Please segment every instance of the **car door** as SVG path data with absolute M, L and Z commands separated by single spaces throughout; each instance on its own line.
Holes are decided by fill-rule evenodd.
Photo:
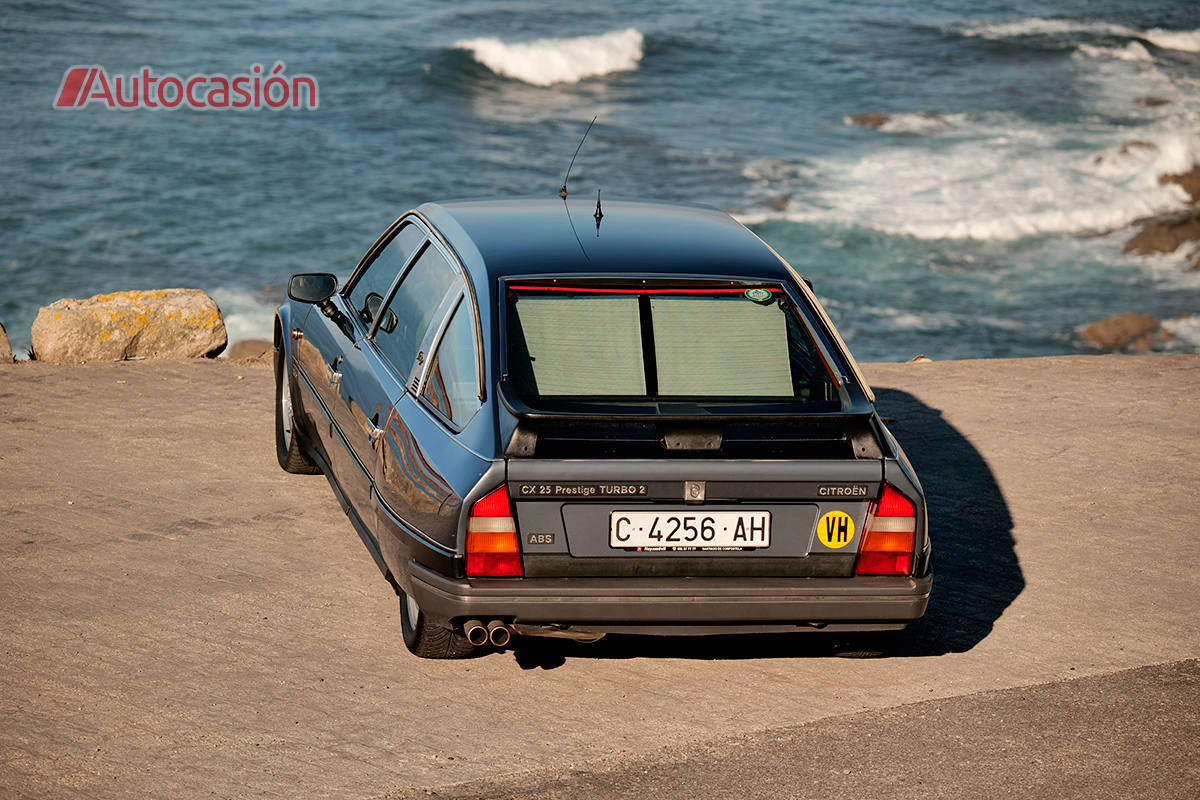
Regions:
M 389 308 L 399 318 L 395 333 L 377 335 L 374 345 L 400 375 L 399 363 L 408 361 L 404 392 L 395 399 L 378 451 L 379 464 L 376 476 L 380 528 L 394 533 L 394 543 L 381 543 L 387 558 L 403 562 L 412 556 L 412 543 L 445 557 L 453 554 L 460 494 L 464 480 L 473 486 L 488 462 L 447 439 L 473 418 L 481 405 L 478 397 L 474 321 L 461 276 L 448 254 L 435 242 L 430 243 L 397 289 Z M 440 402 L 446 425 L 435 424 L 429 412 Z M 432 375 L 436 375 L 435 401 L 423 400 Z
M 482 442 L 492 438 L 476 428 L 487 427 L 487 415 L 480 413 L 482 403 L 479 396 L 475 320 L 469 297 L 464 293 L 454 298 L 447 317 L 430 336 L 428 350 L 432 355 L 419 378 L 419 389 L 402 399 L 389 422 L 389 431 L 401 433 L 411 445 L 405 454 L 411 463 L 420 465 L 420 471 L 413 470 L 432 488 L 423 494 L 429 500 L 414 507 L 414 517 L 428 536 L 445 548 L 455 548 L 460 507 L 463 499 L 492 464 L 491 460 L 480 452 Z M 385 486 L 390 491 L 404 483 L 391 479 Z M 441 502 L 435 506 L 433 501 L 439 497 Z
M 348 503 L 353 506 L 361 520 L 372 518 L 371 485 L 375 462 L 372 446 L 382 423 L 386 418 L 395 387 L 387 385 L 391 377 L 377 372 L 376 366 L 363 355 L 363 344 L 379 317 L 384 319 L 383 329 L 391 327 L 390 319 L 383 310 L 388 295 L 423 244 L 426 235 L 420 227 L 410 223 L 400 225 L 375 244 L 340 293 L 331 298 L 329 307 L 308 315 L 300 364 L 327 420 L 316 426 L 338 483 Z

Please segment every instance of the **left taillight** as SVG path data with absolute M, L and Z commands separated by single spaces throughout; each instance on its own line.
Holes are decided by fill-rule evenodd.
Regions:
M 868 515 L 867 530 L 860 548 L 856 571 L 860 575 L 908 575 L 912 573 L 915 545 L 916 521 L 916 507 L 910 500 L 890 485 L 885 484 L 883 492 L 878 501 L 872 504 Z
M 473 503 L 467 522 L 466 557 L 466 572 L 469 577 L 523 577 L 520 546 L 515 519 L 506 487 L 502 486 Z

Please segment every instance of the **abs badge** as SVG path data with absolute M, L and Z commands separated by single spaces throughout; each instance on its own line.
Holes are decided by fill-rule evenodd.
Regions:
M 746 297 L 758 303 L 763 303 L 771 299 L 772 295 L 771 290 L 764 288 L 753 288 L 745 291 L 744 293 Z
M 853 518 L 844 511 L 829 511 L 818 520 L 817 533 L 819 541 L 827 547 L 833 549 L 840 549 L 849 543 L 854 537 L 855 529 Z

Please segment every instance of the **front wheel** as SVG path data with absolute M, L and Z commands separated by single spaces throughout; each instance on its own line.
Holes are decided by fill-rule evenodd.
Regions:
M 302 474 L 318 474 L 321 470 L 307 455 L 300 444 L 297 434 L 292 401 L 291 382 L 286 373 L 282 349 L 277 348 L 275 352 L 275 376 L 276 382 L 275 424 L 277 459 L 281 467 L 289 473 Z
M 429 659 L 456 659 L 468 657 L 474 653 L 476 649 L 463 635 L 430 622 L 425 616 L 413 598 L 403 592 L 399 592 L 400 611 L 403 639 L 406 646 L 416 656 Z

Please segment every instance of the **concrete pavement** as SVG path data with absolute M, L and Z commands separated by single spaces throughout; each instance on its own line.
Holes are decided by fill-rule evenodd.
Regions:
M 1200 538 L 1194 535 L 1193 488 L 1200 476 L 1200 421 L 1190 410 L 1200 386 L 1200 356 L 1106 356 L 869 366 L 868 375 L 929 492 L 937 577 L 930 611 L 887 659 L 832 658 L 836 644 L 819 636 L 652 639 L 610 637 L 595 646 L 541 645 L 456 663 L 417 661 L 400 642 L 396 602 L 320 476 L 286 476 L 273 462 L 270 368 L 198 361 L 153 361 L 75 366 L 24 364 L 0 368 L 0 652 L 0 796 L 377 797 L 613 758 L 657 765 L 664 748 L 687 748 L 835 718 L 867 722 L 900 705 L 1021 689 L 1071 679 L 1200 657 L 1196 580 Z M 1142 744 L 1153 753 L 1194 721 L 1179 719 L 1149 731 Z M 1018 715 L 1005 720 L 1004 733 L 1019 744 L 1040 733 Z M 913 758 L 922 752 L 916 723 L 900 740 Z
M 1193 660 L 1016 689 L 999 690 L 829 718 L 812 723 L 666 748 L 647 754 L 612 756 L 572 767 L 554 767 L 438 788 L 435 795 L 446 800 L 576 800 L 583 797 L 673 800 L 700 798 L 851 800 L 884 796 L 890 800 L 960 800 L 964 798 L 1054 798 L 1195 800 L 1200 778 L 1200 662 Z M 427 790 L 418 788 L 394 795 L 392 799 L 428 797 Z

